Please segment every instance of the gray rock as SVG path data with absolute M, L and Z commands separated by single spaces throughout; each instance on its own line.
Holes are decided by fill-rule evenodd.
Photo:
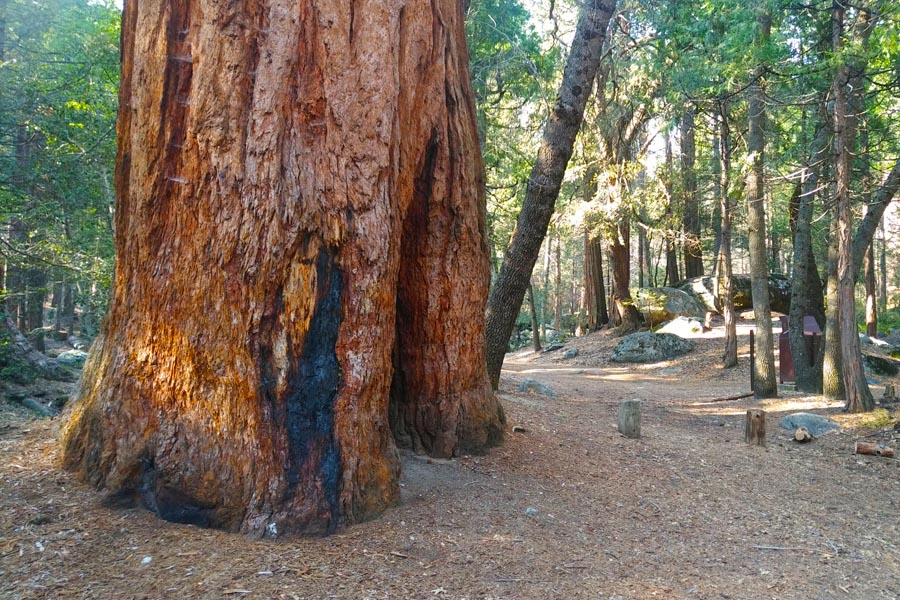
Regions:
M 886 348 L 892 345 L 887 342 L 877 338 L 872 338 L 864 334 L 860 334 L 859 338 L 861 344 L 865 344 L 877 346 Z
M 841 428 L 837 422 L 827 417 L 810 413 L 799 412 L 788 415 L 781 419 L 780 426 L 786 430 L 793 431 L 800 427 L 804 427 L 814 436 L 819 436 L 832 431 L 839 431 Z
M 666 323 L 656 330 L 656 333 L 667 333 L 677 335 L 684 338 L 692 337 L 703 333 L 703 324 L 699 319 L 680 316 Z
M 563 354 L 563 358 L 566 359 L 570 359 L 574 358 L 578 356 L 578 350 L 575 348 L 568 348 Z
M 518 388 L 519 392 L 532 392 L 550 397 L 556 397 L 556 392 L 551 388 L 545 384 L 533 378 L 525 378 L 520 384 Z
M 892 376 L 897 375 L 900 371 L 900 367 L 898 361 L 884 357 L 868 354 L 863 354 L 862 359 L 864 367 L 873 373 L 881 375 Z
M 665 333 L 657 334 L 650 332 L 639 332 L 627 336 L 622 339 L 613 351 L 611 358 L 612 362 L 639 363 L 650 363 L 668 360 L 687 353 L 694 349 L 694 343 L 672 334 Z
M 659 288 L 642 288 L 636 291 L 634 299 L 637 307 L 641 312 L 648 323 L 654 325 L 680 317 L 702 318 L 705 312 L 703 306 L 693 297 L 684 291 L 669 287 Z
M 884 337 L 883 340 L 892 346 L 900 348 L 900 328 L 895 328 L 891 330 L 890 334 Z
M 536 509 L 531 507 L 527 507 L 529 508 L 526 508 L 525 513 L 527 516 L 537 516 L 540 512 Z
M 68 366 L 82 366 L 87 358 L 87 353 L 81 350 L 74 349 L 63 352 L 57 356 L 56 360 L 60 364 Z
M 719 313 L 721 304 L 713 293 L 715 286 L 715 279 L 711 276 L 702 276 L 681 281 L 674 287 L 689 294 L 702 304 L 706 310 Z M 791 280 L 783 275 L 775 274 L 769 274 L 769 283 L 770 309 L 784 314 L 788 314 L 790 305 Z M 752 308 L 752 299 L 749 275 L 735 274 L 733 278 L 733 287 L 735 310 L 742 311 Z

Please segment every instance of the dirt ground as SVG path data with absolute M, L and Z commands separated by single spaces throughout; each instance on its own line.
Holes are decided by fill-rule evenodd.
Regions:
M 873 429 L 873 417 L 850 417 L 814 398 L 785 392 L 776 401 L 708 401 L 748 391 L 748 348 L 742 336 L 741 367 L 726 372 L 718 366 L 723 341 L 714 332 L 696 340 L 697 350 L 676 361 L 639 366 L 608 363 L 615 340 L 603 332 L 569 342 L 580 354 L 566 361 L 560 351 L 536 356 L 527 352 L 508 357 L 500 393 L 509 420 L 506 444 L 485 456 L 439 461 L 405 455 L 402 503 L 372 522 L 352 526 L 328 538 L 260 540 L 163 522 L 147 511 L 105 508 L 98 493 L 58 470 L 53 421 L 30 420 L 25 412 L 0 401 L 0 598 L 180 599 L 245 598 L 302 599 L 349 598 L 514 599 L 523 598 L 660 599 L 900 599 L 900 461 L 852 454 L 855 441 L 864 437 L 897 445 L 898 435 L 887 421 Z M 801 410 L 834 416 L 845 429 L 798 446 L 777 426 L 781 415 Z M 626 440 L 614 428 L 619 400 L 642 398 L 643 438 Z M 749 406 L 768 410 L 768 447 L 750 447 L 743 442 L 743 414 Z M 556 391 L 556 398 L 517 391 L 524 377 L 536 378 Z

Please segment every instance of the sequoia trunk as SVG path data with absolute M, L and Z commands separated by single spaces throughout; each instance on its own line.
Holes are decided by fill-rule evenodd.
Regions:
M 293 531 L 324 531 L 377 514 L 398 499 L 398 458 L 389 420 L 401 443 L 442 456 L 487 446 L 500 438 L 502 413 L 490 389 L 485 368 L 483 310 L 489 278 L 481 166 L 468 73 L 460 2 L 417 0 L 405 3 L 260 0 L 244 3 L 209 3 L 198 0 L 138 0 L 125 3 L 118 131 L 115 283 L 109 316 L 85 367 L 80 396 L 63 431 L 64 463 L 94 485 L 120 496 L 134 496 L 165 519 L 270 535 Z
M 585 275 L 585 291 L 587 310 L 587 330 L 596 331 L 609 323 L 609 316 L 606 298 L 606 291 L 604 283 L 602 238 L 590 235 L 587 228 L 584 233 Z

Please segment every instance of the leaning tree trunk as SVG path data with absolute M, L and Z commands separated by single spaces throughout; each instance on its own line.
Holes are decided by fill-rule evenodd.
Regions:
M 486 318 L 488 372 L 494 389 L 498 386 L 503 361 L 521 304 L 551 218 L 576 137 L 583 121 L 585 107 L 591 92 L 601 59 L 601 51 L 611 16 L 615 8 L 615 0 L 588 0 L 582 7 L 556 103 L 553 107 L 544 130 L 541 145 L 526 188 L 526 192 L 513 237 L 504 259 L 503 265 L 490 294 Z
M 450 0 L 346 5 L 316 0 L 201 4 L 192 0 L 139 0 L 125 4 L 118 132 L 115 284 L 108 318 L 86 364 L 80 396 L 63 431 L 64 463 L 90 483 L 122 497 L 136 497 L 165 519 L 270 535 L 294 531 L 323 531 L 377 514 L 398 499 L 398 460 L 388 415 L 401 442 L 439 456 L 486 446 L 500 439 L 502 413 L 490 389 L 485 368 L 483 310 L 489 279 L 483 187 L 460 3 Z
M 748 89 L 748 117 L 749 121 L 748 152 L 752 160 L 752 167 L 748 176 L 748 227 L 751 285 L 756 331 L 756 346 L 755 362 L 751 367 L 754 372 L 754 393 L 757 398 L 775 397 L 777 390 L 773 335 L 768 287 L 768 276 L 764 195 L 765 100 L 761 80 L 763 69 L 758 68 Z M 767 13 L 759 17 L 758 43 L 767 44 L 772 20 Z

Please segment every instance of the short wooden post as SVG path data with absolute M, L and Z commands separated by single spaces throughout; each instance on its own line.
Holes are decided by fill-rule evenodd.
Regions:
M 766 411 L 762 410 L 755 410 L 751 409 L 746 411 L 745 434 L 745 441 L 751 445 L 766 446 Z
M 884 391 L 884 399 L 893 399 L 896 395 L 895 390 L 895 386 L 892 384 L 886 384 Z
M 641 437 L 641 430 L 640 409 L 641 401 L 637 399 L 625 400 L 620 402 L 618 410 L 618 431 L 627 438 L 632 438 L 637 439 Z
M 749 334 L 750 356 L 750 387 L 751 391 L 755 392 L 755 339 L 754 330 L 751 330 Z

